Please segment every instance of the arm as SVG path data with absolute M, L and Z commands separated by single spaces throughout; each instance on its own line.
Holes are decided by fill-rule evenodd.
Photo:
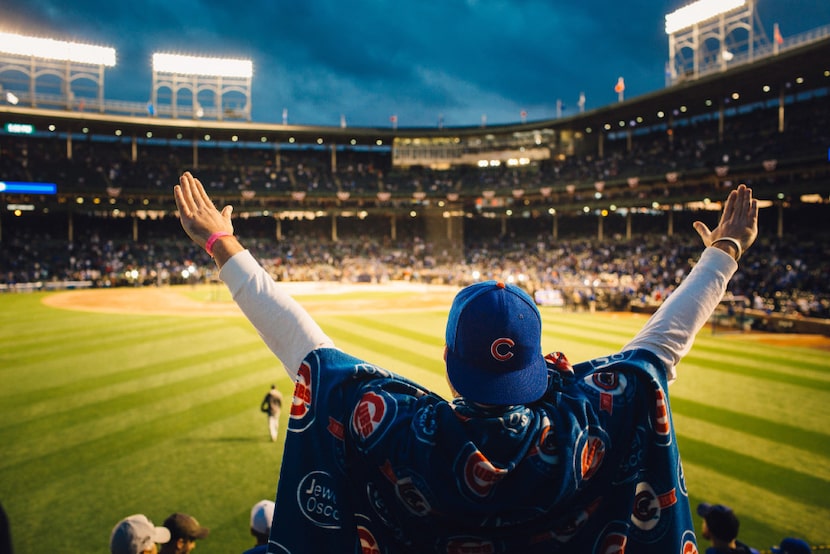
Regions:
M 212 255 L 220 270 L 220 277 L 227 285 L 234 299 L 257 330 L 271 351 L 281 360 L 290 376 L 294 379 L 301 362 L 310 351 L 323 346 L 332 347 L 333 343 L 300 305 L 284 292 L 233 235 L 231 219 L 232 206 L 225 206 L 221 212 L 216 209 L 200 182 L 186 171 L 180 179 L 180 184 L 174 187 L 174 195 L 183 229 L 194 242 L 204 248 L 209 238 L 216 233 L 229 233 L 216 239 L 212 246 Z
M 695 336 L 705 324 L 722 298 L 729 280 L 738 268 L 737 262 L 743 252 L 753 244 L 757 235 L 757 223 L 758 211 L 757 200 L 752 198 L 752 191 L 743 184 L 728 195 L 718 227 L 710 231 L 706 225 L 697 220 L 694 225 L 706 248 L 697 265 L 650 319 L 639 333 L 622 350 L 641 348 L 654 352 L 665 365 L 669 381 L 676 379 L 676 365 L 691 349 Z

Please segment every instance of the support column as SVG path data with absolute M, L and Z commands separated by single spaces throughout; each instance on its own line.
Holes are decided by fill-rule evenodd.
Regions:
M 68 212 L 67 231 L 67 238 L 68 242 L 74 242 L 74 222 L 73 213 L 71 210 Z
M 553 241 L 557 241 L 558 239 L 558 213 L 554 213 L 553 215 L 552 222 L 552 237 Z
M 630 241 L 632 234 L 632 214 L 630 210 L 629 210 L 626 215 L 626 239 Z
M 134 214 L 132 220 L 132 239 L 134 242 L 138 242 L 138 217 Z
M 283 239 L 281 222 L 281 218 L 277 214 L 275 217 L 276 224 L 275 227 L 275 237 L 277 241 L 281 241 Z
M 396 228 L 397 226 L 397 219 L 395 214 L 393 213 L 390 217 L 390 237 L 394 242 L 397 238 Z
M 668 213 L 668 221 L 667 236 L 671 237 L 672 235 L 673 237 L 673 228 L 674 224 L 673 217 L 673 211 L 670 210 L 666 213 Z
M 783 206 L 783 202 L 779 202 L 777 206 L 778 207 L 777 228 L 777 237 L 782 239 L 783 235 L 783 231 L 784 225 L 783 221 L 784 211 Z
M 337 217 L 336 213 L 332 213 L 331 216 L 331 240 L 335 242 L 338 240 L 337 231 Z
M 598 214 L 597 236 L 597 240 L 599 241 L 603 241 L 604 239 L 604 217 L 600 214 L 599 216 Z

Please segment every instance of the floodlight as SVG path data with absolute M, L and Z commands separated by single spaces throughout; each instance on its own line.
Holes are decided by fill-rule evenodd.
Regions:
M 670 35 L 680 30 L 691 26 L 697 23 L 705 21 L 723 13 L 729 12 L 746 4 L 746 0 L 699 0 L 665 16 L 665 32 Z
M 101 65 L 111 67 L 116 65 L 116 52 L 114 48 L 97 46 L 92 45 L 26 36 L 9 33 L 0 32 L 0 52 L 9 54 L 94 65 Z
M 153 53 L 153 70 L 157 72 L 190 75 L 215 76 L 227 77 L 248 78 L 252 76 L 253 69 L 252 60 L 217 58 L 190 56 L 160 53 Z

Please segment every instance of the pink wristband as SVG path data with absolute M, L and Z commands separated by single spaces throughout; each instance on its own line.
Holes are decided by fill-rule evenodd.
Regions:
M 223 237 L 233 236 L 232 233 L 227 232 L 223 231 L 219 231 L 212 234 L 207 240 L 204 247 L 207 253 L 211 256 L 213 256 L 213 246 L 217 240 Z

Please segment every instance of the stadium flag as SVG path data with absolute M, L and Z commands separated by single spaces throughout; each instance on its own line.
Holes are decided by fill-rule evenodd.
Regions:
M 627 179 L 627 183 L 630 188 L 635 188 L 638 186 L 639 182 L 639 177 L 634 176 L 636 177 L 628 177 Z
M 256 191 L 254 190 L 242 190 L 241 193 L 241 197 L 245 200 L 250 200 L 254 199 L 256 195 Z
M 579 98 L 578 101 L 578 105 L 580 113 L 584 112 L 586 103 L 586 97 L 584 92 L 580 92 Z
M 525 190 L 523 189 L 514 189 L 512 192 L 513 197 L 517 199 L 521 198 L 524 196 Z
M 679 175 L 678 172 L 668 172 L 665 177 L 668 183 L 676 183 L 678 179 Z
M 548 197 L 551 195 L 552 191 L 552 187 L 548 186 L 540 188 L 540 192 L 543 197 Z
M 525 110 L 521 110 L 520 113 L 521 122 L 524 123 L 526 122 L 527 118 L 527 111 Z
M 615 92 L 618 92 L 618 101 L 623 101 L 625 88 L 624 77 L 620 76 L 614 88 Z
M 412 195 L 415 200 L 422 201 L 426 198 L 426 192 L 420 191 L 414 191 Z
M 106 189 L 107 193 L 110 198 L 115 198 L 119 197 L 120 194 L 122 189 L 119 187 L 108 186 Z
M 780 31 L 780 29 L 778 23 L 774 23 L 774 40 L 776 44 L 780 45 L 784 43 L 784 39 Z
M 340 121 L 340 127 L 342 128 L 346 128 L 347 126 L 346 118 L 345 114 L 341 114 Z
M 389 192 L 377 192 L 377 197 L 379 201 L 384 202 L 389 201 L 391 197 L 391 193 Z
M 153 116 L 155 115 L 155 108 L 152 102 L 148 102 L 146 108 L 148 115 Z
M 350 197 L 350 192 L 346 191 L 338 191 L 336 194 L 338 200 L 344 201 L 349 199 Z
M 451 192 L 453 193 L 447 193 L 446 197 L 448 201 L 453 202 L 457 201 L 459 198 L 459 193 Z
M 729 166 L 716 166 L 715 168 L 715 172 L 718 177 L 724 177 L 728 174 L 729 168 Z
M 777 159 L 770 159 L 762 161 L 762 164 L 765 170 L 765 171 L 770 172 L 775 171 L 777 167 Z
M 298 201 L 302 201 L 304 200 L 306 196 L 306 192 L 304 191 L 293 191 L 291 194 L 291 198 L 294 200 Z
M 598 192 L 602 192 L 604 189 L 605 185 L 605 181 L 595 181 L 594 186 L 595 190 Z
M 396 114 L 392 114 L 389 119 L 392 125 L 393 129 L 397 129 L 398 117 Z
M 486 190 L 482 191 L 482 196 L 486 199 L 493 199 L 495 196 L 495 191 L 491 190 Z
M 566 190 L 569 194 L 574 194 L 576 188 L 574 184 L 569 184 L 565 186 Z

